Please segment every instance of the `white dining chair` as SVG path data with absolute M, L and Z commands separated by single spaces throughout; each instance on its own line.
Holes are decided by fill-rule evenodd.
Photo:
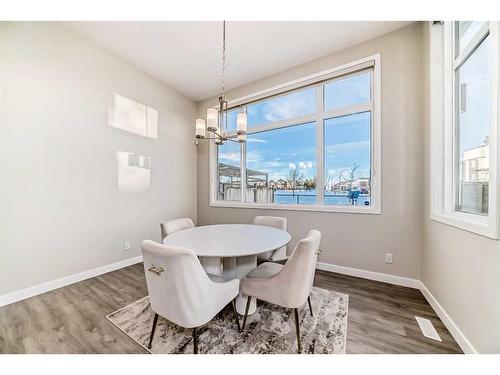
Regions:
M 286 218 L 269 216 L 256 216 L 253 223 L 257 225 L 267 226 L 286 231 L 287 222 Z M 286 246 L 281 247 L 281 248 L 263 253 L 258 255 L 258 262 L 260 263 L 265 261 L 274 260 L 278 260 L 286 258 Z
M 163 245 L 150 240 L 144 240 L 141 245 L 147 285 L 152 310 L 155 314 L 149 341 L 148 348 L 151 348 L 158 317 L 160 316 L 181 327 L 193 329 L 194 354 L 198 353 L 198 339 L 197 328 L 212 320 L 229 302 L 232 306 L 238 327 L 240 331 L 239 319 L 235 308 L 235 298 L 239 292 L 239 279 L 234 279 L 222 282 L 214 282 L 206 274 L 193 250 L 184 248 Z
M 243 331 L 245 327 L 251 299 L 254 298 L 294 310 L 298 350 L 299 354 L 301 352 L 300 329 L 299 325 L 298 308 L 304 305 L 307 301 L 309 305 L 310 314 L 313 315 L 310 299 L 310 294 L 312 289 L 317 259 L 320 249 L 321 233 L 316 230 L 311 230 L 304 239 L 298 242 L 292 254 L 283 265 L 278 263 L 270 262 L 263 263 L 252 271 L 241 281 L 240 288 L 241 293 L 247 296 L 247 301 L 243 323 L 241 330 Z
M 178 218 L 180 219 L 176 219 L 160 223 L 161 234 L 162 240 L 167 236 L 172 233 L 185 229 L 191 228 L 195 227 L 193 221 L 189 218 Z

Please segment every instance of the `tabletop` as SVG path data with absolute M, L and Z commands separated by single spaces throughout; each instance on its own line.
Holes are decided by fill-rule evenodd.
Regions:
M 195 227 L 175 232 L 167 236 L 163 241 L 164 244 L 174 246 L 188 248 L 192 249 L 198 256 L 209 257 L 236 257 L 254 255 L 269 251 L 274 250 L 286 245 L 291 239 L 290 235 L 285 231 L 270 227 L 251 224 L 220 224 Z

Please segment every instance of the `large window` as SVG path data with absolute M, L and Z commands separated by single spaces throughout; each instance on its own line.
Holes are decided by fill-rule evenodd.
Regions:
M 497 146 L 496 137 L 498 118 L 498 51 L 498 22 L 461 21 L 457 22 L 434 23 L 431 30 L 432 104 L 432 189 L 431 201 L 432 217 L 437 220 L 494 238 L 498 237 L 496 180 L 497 182 Z
M 228 141 L 222 146 L 211 145 L 212 174 L 211 181 L 211 204 L 218 206 L 244 206 L 268 208 L 318 210 L 376 213 L 380 212 L 380 93 L 379 56 L 377 55 L 275 88 L 235 103 L 228 115 L 228 130 L 231 134 L 235 129 L 236 114 L 243 109 L 248 114 L 248 131 L 246 145 Z

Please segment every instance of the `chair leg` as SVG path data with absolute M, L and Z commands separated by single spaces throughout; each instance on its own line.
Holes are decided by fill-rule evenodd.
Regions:
M 231 303 L 232 305 L 233 312 L 236 320 L 238 331 L 241 332 L 241 330 L 239 318 L 238 314 L 236 310 L 235 299 L 233 299 Z
M 299 322 L 298 309 L 296 308 L 294 308 L 295 321 L 296 325 L 296 332 L 298 348 L 298 353 L 301 353 L 301 348 L 300 331 Z
M 193 341 L 194 349 L 193 353 L 196 354 L 198 354 L 198 336 L 197 327 L 196 327 L 194 328 L 193 329 Z
M 246 305 L 244 318 L 243 320 L 243 324 L 241 330 L 242 331 L 244 331 L 248 314 L 248 312 L 252 297 L 251 296 L 247 296 L 247 301 Z
M 308 297 L 308 303 L 311 317 L 312 315 L 313 317 L 313 312 L 311 304 L 310 294 Z
M 158 317 L 159 315 L 155 313 L 154 320 L 153 319 L 153 324 L 150 336 L 149 344 L 148 345 L 148 349 L 151 349 L 152 345 L 152 342 L 155 330 L 157 323 Z

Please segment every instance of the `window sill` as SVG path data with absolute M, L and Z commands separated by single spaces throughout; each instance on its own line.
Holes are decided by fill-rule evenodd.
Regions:
M 210 201 L 210 207 L 235 208 L 257 209 L 280 210 L 300 211 L 321 212 L 343 213 L 366 214 L 373 214 L 377 215 L 381 214 L 380 208 L 375 206 L 364 207 L 360 206 L 341 206 L 307 205 L 270 204 L 259 204 L 238 202 L 220 201 Z
M 454 213 L 431 213 L 431 220 L 438 222 L 482 236 L 497 240 L 499 240 L 498 231 L 489 225 L 488 218 L 479 216 L 480 215 L 465 214 L 453 212 Z

